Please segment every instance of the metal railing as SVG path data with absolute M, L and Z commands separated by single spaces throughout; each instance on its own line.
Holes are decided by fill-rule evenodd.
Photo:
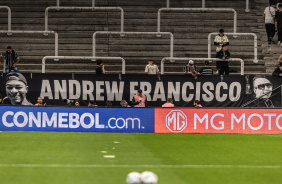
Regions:
M 57 0 L 56 4 L 58 8 L 59 6 L 60 8 L 60 0 Z M 95 0 L 92 0 L 92 7 L 95 7 Z
M 162 35 L 170 35 L 170 57 L 173 57 L 174 47 L 174 37 L 172 33 L 168 32 L 119 32 L 103 31 L 98 31 L 93 34 L 93 57 L 97 56 L 96 55 L 96 35 L 99 34 L 120 34 L 118 35 L 124 36 L 128 34 L 133 35 L 157 35 L 155 36 Z
M 206 60 L 213 61 L 224 61 L 224 60 L 216 58 L 188 58 L 172 57 L 174 58 L 168 57 L 166 57 L 161 60 L 161 74 L 164 74 L 164 64 L 166 60 L 175 61 L 175 60 L 186 61 L 192 60 L 197 61 L 202 61 Z M 238 58 L 233 58 L 225 60 L 229 62 L 232 61 L 239 61 L 241 64 L 241 75 L 244 75 L 244 61 L 242 59 Z
M 258 63 L 257 54 L 257 35 L 254 33 L 223 33 L 226 35 L 233 35 L 248 36 L 253 36 L 254 38 L 254 58 L 253 62 L 256 63 Z M 211 37 L 212 35 L 216 35 L 219 33 L 210 33 L 208 36 L 208 58 L 211 58 Z
M 249 5 L 249 0 L 246 0 L 246 7 L 245 12 L 250 12 Z M 170 0 L 167 0 L 167 6 L 165 7 L 170 8 Z M 205 8 L 205 0 L 202 0 L 202 8 Z
M 120 10 L 121 12 L 121 32 L 125 31 L 124 30 L 124 10 L 120 7 L 62 7 L 54 6 L 50 6 L 45 9 L 45 31 L 48 31 L 48 14 L 49 10 L 53 10 L 51 9 L 58 10 Z
M 94 60 L 98 59 L 113 60 L 121 60 L 122 64 L 122 74 L 125 74 L 125 60 L 121 57 L 90 57 L 74 56 L 45 56 L 42 60 L 42 73 L 45 73 L 46 72 L 45 67 L 46 67 L 45 64 L 47 59 L 61 59 L 78 60 Z
M 157 32 L 160 32 L 161 20 L 161 12 L 164 11 L 218 11 L 223 12 L 230 11 L 234 12 L 234 33 L 236 33 L 237 29 L 237 13 L 234 9 L 228 8 L 162 8 L 158 10 L 158 17 L 157 28 Z
M 0 33 L 9 33 L 7 32 L 11 33 L 12 36 L 12 33 L 17 34 L 17 33 L 22 34 L 44 34 L 42 35 L 50 34 L 54 34 L 55 36 L 55 56 L 58 56 L 58 33 L 54 31 L 28 31 L 14 30 L 6 31 L 0 30 Z M 4 69 L 3 67 L 3 71 L 5 74 L 5 64 L 3 65 Z
M 0 9 L 7 9 L 8 13 L 8 28 L 7 35 L 12 35 L 11 30 L 11 11 L 10 7 L 6 6 L 0 6 Z

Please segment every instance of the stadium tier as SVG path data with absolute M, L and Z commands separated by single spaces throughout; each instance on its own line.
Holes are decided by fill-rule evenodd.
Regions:
M 121 10 L 61 9 L 49 9 L 48 14 L 48 31 L 56 31 L 59 35 L 59 56 L 93 56 L 92 41 L 93 33 L 99 31 L 121 31 Z M 207 58 L 208 44 L 208 35 L 212 32 L 217 32 L 221 27 L 227 32 L 234 32 L 234 17 L 233 12 L 219 11 L 169 11 L 163 10 L 161 14 L 160 31 L 165 32 L 171 32 L 174 36 L 174 57 Z M 254 41 L 252 36 L 239 36 L 235 38 L 229 36 L 230 45 L 229 49 L 233 58 L 240 58 L 245 61 L 245 74 L 267 74 L 274 69 L 275 63 L 279 55 L 279 48 L 265 44 L 266 40 L 264 25 L 260 22 L 263 9 L 268 3 L 256 0 L 250 0 L 250 12 L 245 12 L 246 0 L 230 1 L 221 0 L 215 1 L 206 0 L 206 8 L 233 8 L 237 13 L 237 33 L 255 33 L 258 38 L 258 63 L 253 64 L 254 50 Z M 165 35 L 158 37 L 154 35 L 104 35 L 97 35 L 96 42 L 96 56 L 111 57 L 123 57 L 126 62 L 126 73 L 143 73 L 148 59 L 152 59 L 159 65 L 162 58 L 170 56 L 170 37 Z M 18 65 L 22 73 L 41 73 L 41 61 L 44 56 L 55 56 L 55 42 L 54 35 L 43 36 L 42 34 L 31 34 L 13 33 L 12 37 L 1 32 L 0 37 L 3 51 L 7 45 L 11 45 L 21 57 L 21 61 Z M 143 1 L 139 0 L 130 2 L 125 0 L 121 1 L 108 0 L 108 1 L 95 1 L 95 7 L 121 7 L 124 11 L 124 32 L 157 32 L 157 18 L 158 10 L 167 6 L 167 1 Z M 25 30 L 42 31 L 46 30 L 45 21 L 45 8 L 58 5 L 55 0 L 45 1 L 24 1 L 16 0 L 12 2 L 1 0 L 1 6 L 10 6 L 12 13 L 11 30 Z M 46 65 L 46 72 L 53 73 L 94 73 L 95 63 L 88 60 L 64 60 L 56 61 L 50 60 Z M 181 1 L 173 0 L 168 4 L 172 8 L 202 8 L 202 1 Z M 166 63 L 165 74 L 183 74 L 183 67 L 188 61 L 179 61 L 174 63 Z M 65 1 L 60 1 L 60 7 L 92 7 L 91 0 L 75 1 Z M 114 74 L 120 72 L 122 68 L 120 62 L 112 61 L 105 61 L 105 67 L 108 73 Z M 0 30 L 7 30 L 7 12 L 4 8 L 0 13 Z M 236 62 L 230 64 L 233 70 L 240 71 L 240 63 Z M 216 55 L 215 48 L 212 44 L 212 58 Z M 198 68 L 203 66 L 203 61 L 197 61 Z M 211 65 L 215 70 L 215 63 Z

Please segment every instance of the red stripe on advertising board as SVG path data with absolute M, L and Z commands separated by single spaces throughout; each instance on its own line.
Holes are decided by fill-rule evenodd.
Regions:
M 282 109 L 223 109 L 207 108 L 155 108 L 155 133 L 223 133 L 246 134 L 282 134 Z

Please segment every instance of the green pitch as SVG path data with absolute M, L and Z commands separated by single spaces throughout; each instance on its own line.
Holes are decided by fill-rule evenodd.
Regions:
M 0 132 L 0 183 L 7 184 L 23 183 L 30 184 L 115 184 L 123 184 L 128 173 L 134 171 L 140 172 L 148 170 L 156 173 L 159 178 L 159 184 L 196 184 L 201 183 L 205 184 L 209 183 L 213 184 L 240 183 L 263 183 L 267 184 L 282 183 L 282 135 L 245 135 L 191 134 L 131 134 L 97 133 L 65 133 L 43 132 Z M 110 157 L 105 159 L 104 155 Z

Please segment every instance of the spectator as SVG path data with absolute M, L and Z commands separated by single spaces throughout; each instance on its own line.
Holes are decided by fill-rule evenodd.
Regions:
M 282 4 L 279 4 L 279 8 L 276 12 L 276 17 L 275 15 L 276 22 L 278 33 L 278 45 L 282 46 Z
M 105 107 L 112 107 L 112 102 L 108 100 L 107 100 L 105 104 Z
M 43 101 L 42 97 L 38 97 L 37 102 L 38 103 L 34 105 L 37 106 L 46 106 L 47 104 L 43 102 Z
M 10 73 L 6 75 L 6 92 L 7 96 L 3 99 L 2 103 L 4 104 L 19 105 L 34 105 L 27 100 L 26 95 L 28 91 L 28 88 L 26 79 L 22 74 L 18 73 Z
M 90 100 L 88 104 L 88 107 L 97 107 L 96 102 L 95 104 L 94 100 Z
M 277 67 L 272 74 L 272 76 L 278 77 L 282 77 L 282 63 L 279 64 L 281 65 Z
M 96 70 L 96 74 L 105 74 L 105 70 L 104 67 L 103 62 L 104 61 L 100 60 L 95 61 L 97 62 Z
M 80 107 L 80 104 L 79 100 L 76 100 L 75 103 L 75 107 Z
M 174 107 L 173 101 L 172 98 L 168 98 L 167 101 L 167 103 L 163 104 L 162 107 Z
M 127 102 L 126 100 L 122 100 L 120 103 L 121 107 L 130 107 Z
M 220 28 L 219 33 L 215 38 L 214 41 L 214 45 L 216 45 L 216 53 L 220 52 L 222 48 L 222 45 L 227 45 L 228 47 L 229 43 L 229 40 L 227 36 L 225 34 L 224 36 L 224 31 L 225 30 L 221 29 Z M 218 60 L 216 63 L 217 74 L 219 70 Z
M 205 61 L 205 67 L 201 68 L 199 72 L 201 75 L 213 75 L 213 69 L 210 67 L 209 66 L 210 62 L 209 61 Z
M 268 39 L 268 43 L 271 44 L 273 41 L 272 40 L 275 34 L 275 10 L 276 12 L 275 8 L 276 4 L 277 3 L 273 2 L 272 1 L 271 6 L 266 7 L 264 11 L 263 17 L 267 34 Z
M 189 64 L 184 67 L 184 72 L 185 74 L 192 75 L 194 77 L 196 77 L 196 74 L 200 74 L 196 71 L 196 65 L 194 65 L 194 62 L 195 61 L 191 60 L 187 63 Z
M 269 3 L 270 7 L 273 3 L 276 4 L 277 4 L 277 0 L 269 0 Z
M 225 72 L 225 75 L 229 75 L 229 62 L 225 60 L 230 58 L 230 54 L 226 45 L 222 45 L 222 50 L 219 52 L 218 52 L 216 57 L 225 61 L 219 61 L 219 75 L 223 75 Z
M 132 101 L 133 106 L 136 107 L 146 107 L 147 105 L 147 99 L 146 95 L 142 94 L 142 90 L 140 89 L 136 92 L 138 93 L 134 95 Z
M 282 55 L 280 55 L 277 62 L 277 66 L 279 67 L 282 62 L 281 63 L 282 57 Z
M 17 66 L 16 66 L 17 64 L 20 60 L 20 58 L 17 53 L 14 50 L 13 51 L 11 46 L 8 46 L 6 50 L 6 52 L 2 53 L 2 55 L 0 57 L 0 67 L 1 65 L 1 59 L 3 58 L 5 63 L 6 63 L 5 71 L 6 73 L 10 73 L 12 69 L 13 70 L 16 72 L 19 72 L 19 70 Z
M 193 107 L 200 108 L 202 107 L 201 103 L 200 105 L 198 100 L 195 100 L 193 105 L 195 106 Z
M 145 70 L 145 74 L 159 74 L 159 70 L 157 65 L 153 64 L 153 61 L 152 60 L 148 60 L 148 65 L 146 65 Z

